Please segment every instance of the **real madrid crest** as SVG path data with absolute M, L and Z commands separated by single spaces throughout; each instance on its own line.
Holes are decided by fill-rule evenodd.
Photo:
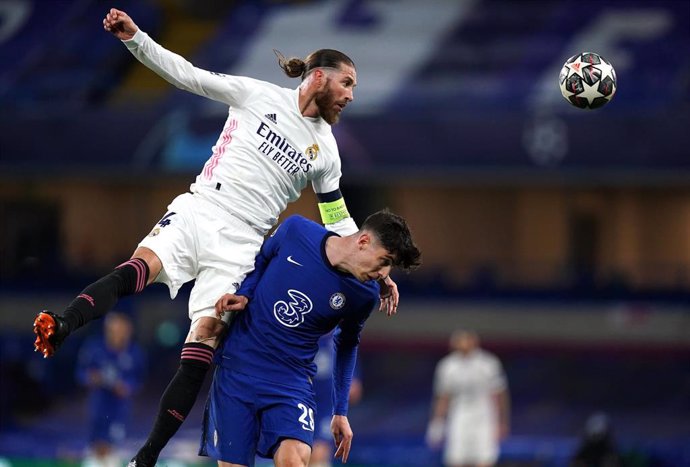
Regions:
M 332 295 L 329 300 L 330 307 L 335 310 L 337 310 L 343 307 L 345 303 L 346 299 L 344 294 L 340 292 L 339 292 Z
M 305 151 L 305 153 L 307 157 L 310 161 L 314 161 L 318 156 L 319 148 L 318 144 L 315 143 L 308 147 Z

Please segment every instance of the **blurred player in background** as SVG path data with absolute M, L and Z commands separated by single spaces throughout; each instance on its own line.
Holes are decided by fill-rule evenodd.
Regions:
M 94 319 L 102 316 L 123 296 L 140 292 L 151 282 L 160 282 L 168 285 L 172 299 L 184 283 L 196 280 L 189 299 L 190 331 L 183 347 L 179 369 L 162 397 L 158 415 L 149 438 L 131 462 L 135 467 L 153 467 L 161 451 L 192 409 L 225 326 L 214 314 L 214 303 L 225 293 L 235 291 L 253 265 L 264 237 L 289 203 L 297 199 L 306 185 L 311 183 L 318 197 L 322 220 L 328 229 L 346 235 L 359 230 L 348 212 L 340 190 L 341 162 L 331 126 L 337 122 L 343 109 L 353 100 L 353 90 L 357 83 L 355 66 L 350 58 L 337 50 L 323 49 L 315 51 L 304 60 L 279 58 L 279 64 L 288 77 L 301 77 L 302 83 L 297 89 L 288 89 L 247 77 L 229 76 L 200 69 L 156 43 L 123 11 L 111 8 L 103 21 L 104 29 L 120 39 L 137 59 L 176 87 L 230 105 L 228 118 L 210 157 L 188 192 L 173 200 L 164 216 L 135 250 L 130 260 L 82 291 L 60 316 L 50 312 L 41 312 L 35 320 L 36 350 L 50 357 L 68 334 Z M 398 303 L 397 285 L 387 276 L 381 283 L 381 310 L 394 314 Z
M 507 382 L 499 359 L 488 351 L 481 349 L 478 335 L 474 331 L 460 330 L 452 334 L 450 342 L 452 352 L 441 360 L 436 367 L 434 381 L 434 400 L 431 419 L 426 434 L 427 443 L 433 448 L 439 448 L 445 439 L 444 465 L 448 467 L 489 467 L 494 466 L 499 454 L 499 442 L 509 434 L 509 395 Z
M 329 334 L 322 337 L 319 341 L 319 349 L 315 358 L 317 369 L 313 384 L 316 406 L 314 439 L 309 467 L 330 467 L 333 453 L 333 437 L 331 431 L 331 423 L 333 412 L 333 380 L 332 376 L 334 360 L 333 334 Z M 361 400 L 363 388 L 356 363 L 349 392 L 349 406 L 356 405 Z
M 314 360 L 319 348 L 319 339 L 334 330 L 333 394 L 334 398 L 331 433 L 336 445 L 335 457 L 347 462 L 353 435 L 347 418 L 349 393 L 361 332 L 367 319 L 377 304 L 379 291 L 376 281 L 388 275 L 394 266 L 408 271 L 420 265 L 420 255 L 404 219 L 387 211 L 379 211 L 366 219 L 357 233 L 342 237 L 303 217 L 290 216 L 262 246 L 254 271 L 248 275 L 236 294 L 225 294 L 216 305 L 218 313 L 245 310 L 237 314 L 216 357 L 217 365 L 205 414 L 201 453 L 217 459 L 221 467 L 252 466 L 256 455 L 273 459 L 276 467 L 306 467 L 309 463 L 315 427 L 315 404 L 313 382 L 317 369 Z
M 83 465 L 85 467 L 118 467 L 122 464 L 113 447 L 125 438 L 132 396 L 142 382 L 144 370 L 144 357 L 141 348 L 132 340 L 133 328 L 130 320 L 124 313 L 112 312 L 104 320 L 104 335 L 87 339 L 80 349 L 76 373 L 77 380 L 89 390 L 89 410 L 90 452 Z

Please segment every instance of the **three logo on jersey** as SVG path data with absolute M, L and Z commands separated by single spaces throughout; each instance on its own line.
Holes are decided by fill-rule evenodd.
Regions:
M 278 322 L 287 327 L 294 328 L 305 322 L 305 315 L 309 313 L 313 308 L 313 301 L 304 293 L 295 289 L 289 289 L 287 292 L 289 299 L 283 300 L 279 300 L 274 303 L 273 313 Z M 341 292 L 335 292 L 329 299 L 329 305 L 334 310 L 339 310 L 345 305 L 346 299 L 345 295 Z M 304 266 L 290 255 L 285 259 L 290 263 L 299 266 Z

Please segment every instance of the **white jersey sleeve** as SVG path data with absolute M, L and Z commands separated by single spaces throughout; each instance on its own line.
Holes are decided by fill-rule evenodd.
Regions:
M 131 39 L 122 41 L 130 52 L 143 64 L 177 88 L 233 106 L 242 106 L 256 87 L 252 84 L 257 80 L 246 77 L 230 76 L 201 69 L 196 67 L 181 56 L 166 49 L 156 42 L 147 34 L 139 29 Z
M 332 157 L 329 158 L 330 163 L 322 168 L 322 169 L 312 181 L 312 185 L 314 192 L 318 194 L 325 193 L 329 193 L 339 189 L 340 181 L 342 175 L 341 166 L 341 162 L 335 139 L 331 134 L 328 143 L 329 150 L 333 152 Z
M 450 395 L 453 391 L 451 375 L 452 370 L 451 366 L 452 362 L 445 356 L 437 365 L 435 371 L 433 387 L 433 392 L 435 396 Z

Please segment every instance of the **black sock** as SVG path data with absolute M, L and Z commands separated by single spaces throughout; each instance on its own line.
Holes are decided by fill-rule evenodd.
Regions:
M 152 430 L 144 445 L 133 459 L 137 461 L 137 467 L 153 467 L 156 462 L 161 451 L 178 430 L 194 405 L 212 361 L 214 351 L 213 347 L 200 343 L 185 343 L 183 348 L 179 367 L 176 374 L 170 382 L 161 399 L 158 413 Z
M 68 325 L 70 333 L 96 318 L 100 318 L 115 305 L 119 298 L 142 291 L 148 282 L 149 270 L 147 263 L 139 258 L 134 258 L 117 267 L 114 271 L 88 286 L 76 297 L 66 309 L 63 316 Z

